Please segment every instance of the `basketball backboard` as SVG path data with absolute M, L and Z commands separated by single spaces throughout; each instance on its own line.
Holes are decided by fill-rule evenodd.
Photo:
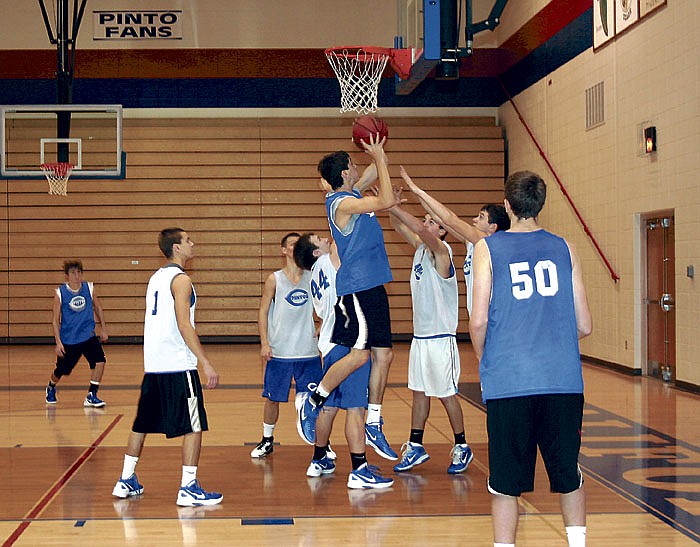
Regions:
M 398 0 L 398 24 L 394 47 L 401 48 L 412 48 L 423 51 L 413 64 L 409 78 L 396 80 L 396 95 L 408 95 L 423 81 L 439 62 L 441 53 L 440 2 L 435 0 Z
M 70 105 L 0 105 L 0 154 L 2 158 L 0 169 L 0 178 L 44 178 L 40 164 L 67 161 L 74 165 L 71 179 L 104 178 L 116 179 L 125 177 L 125 154 L 122 148 L 122 105 Z M 62 128 L 59 135 L 59 117 L 63 119 Z

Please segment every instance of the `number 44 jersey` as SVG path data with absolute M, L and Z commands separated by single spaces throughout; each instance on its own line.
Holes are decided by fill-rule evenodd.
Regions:
M 571 253 L 565 239 L 543 230 L 529 232 L 497 232 L 484 240 L 489 250 L 492 273 L 492 290 L 484 350 L 480 364 L 480 375 L 483 400 L 532 395 L 584 393 L 574 305 Z

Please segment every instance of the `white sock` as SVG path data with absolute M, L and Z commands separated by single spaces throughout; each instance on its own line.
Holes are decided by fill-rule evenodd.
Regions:
M 182 465 L 182 473 L 181 486 L 183 487 L 187 486 L 191 482 L 196 479 L 197 473 L 197 466 L 188 466 Z
M 125 454 L 123 468 L 121 476 L 121 480 L 125 480 L 129 478 L 134 474 L 136 465 L 137 465 L 139 458 Z
M 273 437 L 273 433 L 275 428 L 275 424 L 268 424 L 263 422 L 263 437 Z
M 494 543 L 494 547 L 513 547 L 516 545 L 513 543 L 507 543 L 509 544 L 503 543 Z
M 586 541 L 586 526 L 565 526 L 568 542 L 569 547 L 585 547 Z
M 382 404 L 368 404 L 368 410 L 366 420 L 366 424 L 378 424 L 381 419 L 381 410 Z
M 321 396 L 325 398 L 327 398 L 329 396 L 330 392 L 324 388 L 321 384 L 319 384 L 316 389 L 316 392 Z

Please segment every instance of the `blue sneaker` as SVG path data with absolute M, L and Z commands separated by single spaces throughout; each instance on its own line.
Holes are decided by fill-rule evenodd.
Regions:
M 223 494 L 216 492 L 207 492 L 202 489 L 199 480 L 195 479 L 186 486 L 179 489 L 179 491 L 176 503 L 180 506 L 203 506 L 219 504 L 223 499 Z
M 366 444 L 372 447 L 381 457 L 391 460 L 398 460 L 398 456 L 394 450 L 390 446 L 383 432 L 383 418 L 380 418 L 380 422 L 373 424 L 365 424 L 365 436 Z
M 88 392 L 88 393 L 84 401 L 84 407 L 92 407 L 99 408 L 103 407 L 107 404 L 102 400 L 94 393 Z
M 316 423 L 320 410 L 312 401 L 310 397 L 310 393 L 306 392 L 299 395 L 295 398 L 295 405 L 297 412 L 297 430 L 302 439 L 308 444 L 314 445 L 316 436 Z
M 113 496 L 124 499 L 125 498 L 142 494 L 144 488 L 138 481 L 136 474 L 132 474 L 132 476 L 127 479 L 120 479 L 116 484 L 112 492 Z
M 471 449 L 468 444 L 456 444 L 451 451 L 452 462 L 448 469 L 448 474 L 456 474 L 461 473 L 466 470 L 473 458 L 473 454 Z
M 347 484 L 348 488 L 355 489 L 377 489 L 388 488 L 393 485 L 393 479 L 382 477 L 379 473 L 377 466 L 371 466 L 367 463 L 365 463 L 357 469 L 350 472 Z
M 47 386 L 46 389 L 45 401 L 49 404 L 56 404 L 57 402 L 56 393 L 56 389 L 55 385 L 54 387 Z
M 423 445 L 417 443 L 407 442 L 402 446 L 402 457 L 400 462 L 393 467 L 394 471 L 398 472 L 402 472 L 410 470 L 414 467 L 430 459 L 430 457 L 424 449 Z
M 306 475 L 309 477 L 318 477 L 322 475 L 334 473 L 336 466 L 333 460 L 331 460 L 328 456 L 324 456 L 321 460 L 312 460 L 307 470 Z

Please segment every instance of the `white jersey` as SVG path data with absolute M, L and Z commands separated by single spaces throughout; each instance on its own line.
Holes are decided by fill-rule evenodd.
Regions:
M 472 307 L 473 277 L 472 265 L 474 245 L 470 242 L 466 242 L 466 254 L 463 267 L 466 289 L 466 300 L 468 313 L 471 315 Z
M 336 270 L 331 261 L 330 254 L 327 253 L 320 256 L 314 264 L 311 270 L 311 292 L 314 310 L 322 322 L 318 342 L 318 348 L 322 355 L 325 356 L 336 346 L 331 341 L 335 319 L 336 288 L 335 290 Z
M 175 311 L 175 304 L 171 286 L 175 277 L 185 273 L 177 264 L 168 264 L 155 272 L 151 277 L 148 284 L 146 296 L 146 307 L 144 327 L 144 369 L 146 373 L 169 373 L 197 369 L 197 359 L 185 342 L 178 328 Z M 193 286 L 189 312 L 190 322 L 194 328 L 194 318 L 196 303 L 196 294 Z
M 274 272 L 276 284 L 275 295 L 268 312 L 268 338 L 273 358 L 301 359 L 318 357 L 317 341 L 313 316 L 313 306 L 309 298 L 311 273 L 305 270 L 302 274 L 299 283 L 295 285 L 288 278 L 282 269 Z
M 443 241 L 449 252 L 451 265 L 451 276 L 445 279 L 436 271 L 432 254 L 425 244 L 420 245 L 415 252 L 410 282 L 413 306 L 413 323 L 414 337 L 422 338 L 456 334 L 458 319 L 458 287 L 454 265 L 452 261 L 452 251 L 449 245 Z

